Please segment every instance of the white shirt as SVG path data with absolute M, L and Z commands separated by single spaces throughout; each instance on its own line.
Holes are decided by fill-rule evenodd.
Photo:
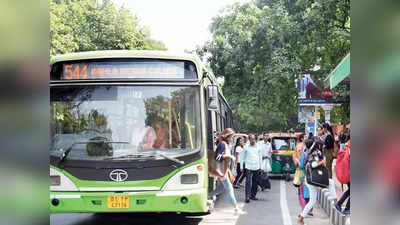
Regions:
M 258 145 L 260 149 L 260 153 L 262 157 L 268 156 L 267 157 L 271 158 L 272 154 L 272 147 L 270 143 L 263 140 L 261 141 L 260 141 L 256 144 Z M 269 163 L 269 159 L 267 158 L 266 158 L 262 160 L 261 168 L 262 170 L 266 170 L 267 163 Z
M 254 146 L 250 145 L 249 146 L 245 146 L 242 152 L 243 156 L 242 159 L 245 164 L 246 169 L 253 170 L 257 170 L 261 169 L 261 165 L 262 161 L 260 149 L 256 143 Z
M 237 157 L 238 164 L 239 162 L 242 169 L 243 167 L 242 168 L 243 164 L 243 155 L 242 157 L 243 148 L 241 146 L 237 146 L 236 149 L 236 153 L 238 153 L 238 159 Z M 236 155 L 235 156 L 236 158 Z

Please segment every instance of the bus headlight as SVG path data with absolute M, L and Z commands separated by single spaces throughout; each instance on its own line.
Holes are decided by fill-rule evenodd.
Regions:
M 56 175 L 57 176 L 50 176 L 50 185 L 53 186 L 59 186 L 61 182 L 60 176 Z
M 197 184 L 198 182 L 198 175 L 196 174 L 184 174 L 182 175 L 181 176 L 181 184 Z
M 50 191 L 78 191 L 78 189 L 76 186 L 67 176 L 53 168 L 50 168 Z
M 176 190 L 188 190 L 192 189 L 201 188 L 204 186 L 204 176 L 205 178 L 204 164 L 195 164 L 197 165 L 190 166 L 181 170 L 171 177 L 162 188 L 163 192 L 165 190 L 171 191 Z

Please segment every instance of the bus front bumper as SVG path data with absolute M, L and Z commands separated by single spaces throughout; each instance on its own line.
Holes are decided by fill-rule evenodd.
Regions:
M 152 191 L 130 192 L 50 192 L 49 204 L 51 213 L 69 213 L 82 212 L 93 213 L 97 212 L 101 213 L 114 212 L 179 212 L 192 213 L 207 212 L 207 190 L 205 187 L 200 189 L 172 191 Z M 129 208 L 108 208 L 107 200 L 109 196 L 128 196 Z

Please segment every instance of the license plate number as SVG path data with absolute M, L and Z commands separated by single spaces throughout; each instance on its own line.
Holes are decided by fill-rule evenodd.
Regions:
M 119 209 L 124 208 L 130 208 L 130 197 L 128 196 L 108 196 L 107 199 L 107 208 Z

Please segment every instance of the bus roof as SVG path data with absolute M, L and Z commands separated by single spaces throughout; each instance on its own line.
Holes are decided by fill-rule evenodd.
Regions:
M 222 87 L 218 84 L 215 76 L 211 70 L 205 68 L 197 55 L 184 53 L 176 53 L 169 51 L 145 50 L 103 50 L 101 51 L 88 51 L 71 53 L 56 55 L 50 58 L 50 66 L 58 62 L 80 60 L 92 59 L 113 58 L 152 58 L 167 59 L 186 60 L 194 62 L 198 68 L 199 75 L 203 73 L 204 70 L 208 72 L 208 76 L 213 82 L 219 86 L 220 92 L 223 99 L 230 109 L 230 107 L 222 92 Z
M 63 61 L 80 60 L 90 59 L 113 58 L 150 58 L 169 59 L 184 60 L 193 61 L 199 68 L 203 69 L 201 65 L 201 61 L 196 55 L 183 53 L 175 53 L 167 51 L 143 50 L 105 50 L 103 51 L 91 51 L 71 53 L 53 56 L 50 60 L 50 65 L 51 65 L 57 62 Z

